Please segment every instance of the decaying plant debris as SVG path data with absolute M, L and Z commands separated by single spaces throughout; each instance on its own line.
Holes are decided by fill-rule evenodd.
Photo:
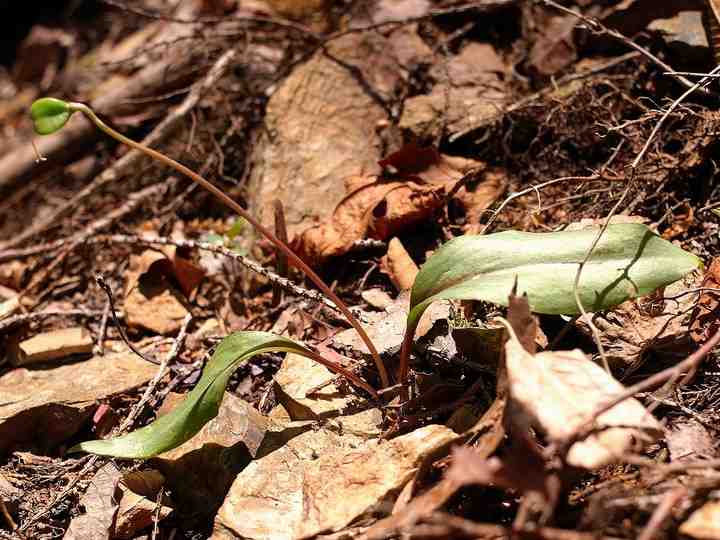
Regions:
M 702 77 L 717 65 L 718 1 L 653 1 L 256 0 L 224 1 L 106 0 L 59 3 L 19 23 L 1 53 L 0 84 L 0 538 L 170 539 L 421 538 L 720 538 L 717 503 L 719 278 L 716 161 L 720 95 L 717 79 Z M 45 95 L 90 104 L 108 124 L 198 171 L 289 243 L 328 282 L 370 335 L 392 382 L 385 384 L 370 351 L 337 308 L 246 223 L 169 169 L 102 137 L 78 114 L 53 136 L 34 137 L 28 110 L 33 101 Z M 154 447 L 116 447 L 166 424 L 190 429 L 177 419 L 193 418 L 192 429 Z M 249 331 L 264 354 L 237 357 L 223 337 Z M 587 284 L 605 280 L 607 257 L 617 263 L 603 296 Z M 113 459 L 74 452 L 77 448 L 143 460 Z M 579 237 L 587 261 L 568 254 Z M 618 256 L 614 236 L 635 247 Z

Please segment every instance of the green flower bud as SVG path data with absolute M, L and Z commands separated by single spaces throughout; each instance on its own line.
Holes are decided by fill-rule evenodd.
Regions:
M 67 122 L 73 111 L 67 102 L 54 98 L 40 98 L 33 103 L 30 110 L 36 133 L 43 135 L 51 134 L 61 129 Z

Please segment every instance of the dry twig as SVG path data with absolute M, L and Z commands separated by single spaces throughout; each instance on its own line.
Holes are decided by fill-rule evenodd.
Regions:
M 658 537 L 659 531 L 663 523 L 668 517 L 672 511 L 688 494 L 686 487 L 678 487 L 668 492 L 653 513 L 642 533 L 637 540 L 652 540 Z
M 135 421 L 151 398 L 154 391 L 160 381 L 168 372 L 170 363 L 176 359 L 185 341 L 192 318 L 192 314 L 187 314 L 184 319 L 180 330 L 169 353 L 161 362 L 155 377 L 151 380 L 141 398 L 133 407 L 123 422 L 118 428 L 117 433 L 120 434 L 132 427 Z

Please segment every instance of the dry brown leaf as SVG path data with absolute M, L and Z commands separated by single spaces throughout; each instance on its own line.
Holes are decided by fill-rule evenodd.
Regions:
M 548 16 L 540 27 L 540 31 L 529 53 L 528 63 L 540 74 L 550 76 L 570 65 L 577 58 L 577 51 L 574 43 L 573 32 L 578 23 L 577 18 L 571 15 Z
M 116 491 L 121 474 L 114 463 L 108 463 L 96 473 L 80 502 L 80 507 L 84 508 L 84 513 L 73 518 L 63 538 L 65 540 L 110 540 L 118 507 Z
M 398 296 L 388 308 L 382 314 L 375 312 L 368 313 L 365 318 L 370 320 L 363 326 L 381 355 L 392 356 L 399 352 L 406 327 L 407 315 L 409 308 L 409 291 L 405 291 Z M 435 325 L 441 321 L 446 321 L 450 316 L 450 303 L 446 301 L 440 301 L 432 304 L 423 315 L 421 319 L 415 334 L 417 341 L 431 332 Z M 332 340 L 333 345 L 343 350 L 349 350 L 354 355 L 359 355 L 368 359 L 371 358 L 368 348 L 353 329 L 349 329 L 336 334 Z
M 506 189 L 508 184 L 508 178 L 505 170 L 498 168 L 489 168 L 481 173 L 478 180 L 472 180 L 459 189 L 454 196 L 462 205 L 465 211 L 465 224 L 464 229 L 466 234 L 479 234 L 481 227 L 481 218 Z
M 405 249 L 400 240 L 396 238 L 392 238 L 389 243 L 387 253 L 381 260 L 381 268 L 383 272 L 387 274 L 395 287 L 400 291 L 411 289 L 419 270 L 417 266 Z
M 699 346 L 706 342 L 709 338 L 717 332 L 720 325 L 720 291 L 711 291 L 707 290 L 702 292 L 694 308 L 691 316 L 690 331 L 690 338 Z M 720 259 L 714 259 L 707 270 L 703 278 L 700 286 L 704 289 L 720 289 Z
M 328 222 L 306 229 L 294 242 L 294 247 L 308 260 L 316 265 L 333 256 L 341 255 L 349 251 L 356 241 L 368 237 L 385 240 L 399 233 L 406 228 L 428 219 L 446 203 L 446 196 L 457 187 L 458 182 L 470 171 L 480 171 L 484 167 L 483 163 L 468 159 L 441 155 L 434 147 L 423 147 L 411 142 L 378 163 L 392 175 L 386 178 L 350 177 L 346 181 L 348 195 L 339 203 Z M 466 204 L 468 213 L 474 216 L 492 204 L 505 186 L 504 177 L 496 174 L 472 183 L 472 187 L 460 186 L 455 196 L 462 204 Z
M 510 92 L 501 75 L 511 70 L 491 45 L 471 42 L 447 62 L 437 63 L 430 70 L 432 77 L 439 81 L 429 94 L 414 96 L 405 101 L 399 126 L 422 139 L 430 138 L 435 139 L 448 133 L 451 140 L 498 120 L 509 102 Z
M 381 181 L 370 178 L 360 178 L 364 185 L 353 190 L 342 200 L 327 223 L 309 228 L 294 242 L 294 246 L 303 257 L 316 265 L 321 263 L 330 257 L 341 255 L 349 251 L 356 241 L 368 237 L 384 240 L 406 227 L 427 219 L 442 205 L 445 187 L 441 185 L 421 185 L 414 182 Z M 357 179 L 351 179 L 349 183 L 357 187 Z
M 460 485 L 453 480 L 443 479 L 424 493 L 413 499 L 400 511 L 378 522 L 365 532 L 362 540 L 381 540 L 391 537 L 399 531 L 408 529 L 425 517 L 440 509 L 451 496 L 459 489 Z
M 688 315 L 697 296 L 688 292 L 700 286 L 702 278 L 696 273 L 665 288 L 663 292 L 643 299 L 627 301 L 606 313 L 590 315 L 595 325 L 601 332 L 601 338 L 609 365 L 626 376 L 640 367 L 651 352 L 669 357 L 675 357 L 687 355 L 692 344 L 688 338 Z M 592 331 L 582 317 L 575 323 L 582 333 L 592 338 Z
M 671 240 L 686 233 L 695 223 L 693 208 L 686 203 L 678 212 L 674 212 L 670 218 L 670 227 L 662 233 L 662 237 L 668 240 Z
M 518 439 L 507 449 L 502 459 L 498 457 L 485 458 L 473 449 L 466 447 L 458 447 L 453 450 L 453 460 L 445 478 L 459 486 L 474 484 L 491 485 L 516 490 L 522 494 L 535 493 L 539 494 L 552 505 L 555 501 L 559 492 L 559 483 L 556 477 L 546 472 L 546 464 L 542 453 L 535 443 L 526 437 L 520 439 L 524 444 L 518 444 Z
M 682 534 L 698 540 L 720 540 L 720 501 L 709 501 L 700 508 L 691 514 L 689 518 L 679 526 L 679 532 Z
M 668 47 L 687 59 L 687 66 L 692 65 L 691 60 L 699 60 L 707 58 L 707 53 L 711 43 L 709 30 L 714 27 L 711 22 L 706 30 L 703 11 L 698 5 L 694 6 L 690 5 L 689 8 L 695 7 L 697 9 L 690 9 L 679 11 L 676 15 L 666 18 L 657 18 L 647 25 L 648 30 L 659 33 L 661 38 L 667 43 Z
M 476 86 L 483 83 L 490 84 L 498 82 L 497 74 L 507 73 L 510 69 L 508 65 L 500 56 L 494 46 L 490 44 L 471 41 L 465 45 L 457 55 L 451 57 L 447 63 L 437 63 L 431 67 L 430 74 L 438 80 L 449 79 L 452 86 Z
M 165 479 L 160 472 L 153 470 L 126 473 L 117 485 L 120 492 L 119 506 L 115 523 L 113 538 L 124 540 L 134 539 L 138 532 L 152 525 L 156 515 L 160 521 L 164 519 L 172 512 L 169 498 L 163 493 L 162 499 L 158 502 L 158 496 L 165 483 Z
M 353 175 L 371 174 L 377 171 L 377 162 L 381 157 L 383 143 L 375 129 L 378 123 L 387 121 L 387 112 L 366 90 L 347 65 L 352 65 L 362 73 L 364 81 L 383 97 L 391 98 L 388 90 L 392 91 L 399 80 L 401 72 L 387 53 L 388 41 L 377 33 L 355 33 L 337 39 L 292 71 L 269 99 L 264 120 L 264 136 L 254 145 L 251 160 L 253 167 L 249 180 L 250 205 L 266 226 L 273 225 L 273 201 L 279 197 L 285 209 L 288 232 L 291 238 L 317 223 L 327 220 L 344 197 L 343 180 Z M 393 137 L 388 144 L 397 144 Z
M 424 493 L 409 501 L 400 509 L 395 508 L 392 515 L 376 523 L 366 533 L 365 540 L 378 540 L 387 538 L 399 531 L 406 530 L 416 523 L 439 509 L 465 482 L 465 478 L 460 482 L 446 476 L 437 484 Z M 464 434 L 465 439 L 473 438 L 473 458 L 483 460 L 487 459 L 495 452 L 505 435 L 502 419 L 503 412 L 505 407 L 505 398 L 500 395 L 483 415 L 480 420 L 475 422 Z
M 161 251 L 155 250 L 147 250 L 138 256 L 133 255 L 130 259 L 130 266 L 127 277 L 125 301 L 124 305 L 128 326 L 145 328 L 162 335 L 174 334 L 181 328 L 183 320 L 189 311 L 186 298 L 197 286 L 204 276 L 204 272 L 189 261 L 178 255 L 175 249 Z M 184 296 L 177 287 L 186 292 Z
M 506 365 L 513 413 L 510 419 L 516 425 L 536 424 L 553 440 L 564 440 L 586 423 L 597 409 L 626 389 L 609 374 L 586 357 L 580 350 L 543 352 L 534 355 L 527 352 L 513 334 L 506 344 Z M 599 416 L 595 424 L 603 429 L 573 444 L 568 453 L 568 462 L 573 465 L 589 469 L 594 469 L 613 462 L 632 449 L 635 442 L 646 443 L 657 439 L 662 433 L 662 427 L 636 399 L 627 399 Z
M 166 246 L 160 250 L 152 249 L 145 250 L 141 255 L 131 257 L 127 280 L 126 291 L 130 290 L 144 277 L 149 275 L 155 277 L 161 276 L 169 280 L 181 290 L 186 297 L 190 296 L 205 276 L 205 271 L 190 260 L 179 253 L 178 247 L 173 246 Z
M 41 449 L 49 449 L 76 433 L 83 424 L 92 417 L 95 407 L 99 401 L 136 388 L 150 380 L 155 374 L 157 367 L 139 358 L 133 353 L 120 353 L 101 357 L 95 357 L 85 361 L 42 370 L 16 369 L 0 376 L 0 456 L 18 444 L 33 443 L 39 445 Z

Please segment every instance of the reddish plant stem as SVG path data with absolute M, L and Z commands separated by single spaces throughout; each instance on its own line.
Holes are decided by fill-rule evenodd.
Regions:
M 254 228 L 285 254 L 291 263 L 304 273 L 325 295 L 333 301 L 349 322 L 358 333 L 370 352 L 377 368 L 383 388 L 390 386 L 390 381 L 383 362 L 370 338 L 349 309 L 320 277 L 285 243 L 280 240 L 268 229 L 225 193 L 207 180 L 187 167 L 163 154 L 124 136 L 106 124 L 86 105 L 79 103 L 69 103 L 71 111 L 81 112 L 87 117 L 101 130 L 111 137 L 149 156 L 174 169 L 189 178 L 212 194 L 225 205 L 249 222 Z

